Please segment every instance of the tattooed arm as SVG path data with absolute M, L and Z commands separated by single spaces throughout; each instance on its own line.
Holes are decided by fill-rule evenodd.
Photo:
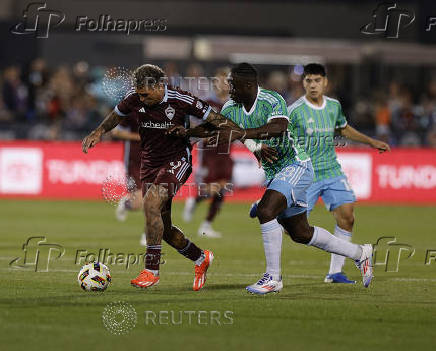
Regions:
M 240 139 L 242 142 L 246 139 L 268 139 L 274 137 L 281 136 L 287 130 L 288 124 L 288 120 L 285 118 L 275 118 L 270 120 L 269 122 L 262 126 L 257 128 L 242 129 L 235 123 L 224 116 L 215 112 L 211 112 L 205 121 L 213 125 L 218 129 L 231 130 L 232 140 Z
M 187 137 L 191 137 L 206 138 L 216 134 L 217 132 L 217 128 L 212 124 L 208 122 L 206 122 L 194 127 L 186 130 L 186 135 Z
M 87 153 L 89 148 L 94 147 L 97 143 L 101 141 L 102 135 L 116 127 L 119 123 L 121 118 L 115 111 L 111 111 L 109 115 L 107 115 L 100 125 L 87 136 L 83 139 L 82 144 L 82 152 Z
M 238 127 L 235 123 L 228 119 L 224 116 L 211 110 L 209 114 L 204 123 L 201 124 L 193 128 L 186 129 L 181 126 L 175 126 L 169 129 L 167 133 L 172 135 L 184 137 L 192 137 L 205 138 L 210 137 L 216 135 L 218 131 L 226 130 L 231 131 L 229 130 L 239 131 L 238 135 L 241 134 L 242 129 Z
M 243 142 L 247 139 L 271 139 L 269 138 L 280 136 L 287 131 L 288 121 L 286 118 L 275 118 L 261 127 L 256 128 L 242 129 L 235 123 L 221 114 L 211 111 L 203 124 L 191 129 L 186 129 L 180 126 L 175 126 L 168 131 L 169 134 L 185 137 L 198 137 L 202 138 L 207 137 L 213 137 L 211 141 L 213 143 L 230 143 L 238 139 Z M 212 127 L 205 127 L 209 124 Z

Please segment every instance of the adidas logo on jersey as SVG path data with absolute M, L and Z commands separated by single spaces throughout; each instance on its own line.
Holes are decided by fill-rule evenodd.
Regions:
M 143 106 L 141 109 L 140 108 L 138 112 L 142 112 L 145 113 L 145 109 Z

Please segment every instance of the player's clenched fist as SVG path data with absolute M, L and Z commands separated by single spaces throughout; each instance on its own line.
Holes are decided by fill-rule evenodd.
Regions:
M 97 143 L 101 141 L 102 134 L 100 131 L 94 130 L 94 131 L 84 138 L 82 142 L 82 151 L 86 154 L 88 151 L 88 149 L 94 147 Z

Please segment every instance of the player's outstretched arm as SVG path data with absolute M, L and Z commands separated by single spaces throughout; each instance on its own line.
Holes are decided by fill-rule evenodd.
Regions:
M 242 135 L 242 129 L 236 124 L 222 115 L 213 111 L 211 111 L 205 120 L 205 122 L 193 128 L 186 129 L 181 126 L 174 126 L 168 130 L 167 134 L 183 137 L 190 137 L 207 138 L 216 135 L 218 131 L 235 131 L 235 135 Z
M 166 134 L 181 137 L 208 138 L 216 134 L 216 128 L 208 123 L 203 123 L 195 127 L 187 129 L 180 125 L 174 126 L 167 130 Z
M 371 147 L 379 150 L 379 153 L 382 153 L 386 151 L 390 151 L 390 146 L 386 143 L 382 141 L 372 138 L 358 131 L 352 127 L 347 124 L 345 127 L 340 129 L 340 131 L 341 135 L 349 139 L 354 141 L 363 143 L 371 146 Z
M 82 152 L 87 153 L 89 148 L 94 147 L 97 143 L 101 141 L 102 135 L 116 127 L 120 121 L 120 117 L 115 111 L 111 111 L 111 113 L 107 115 L 100 125 L 87 136 L 83 139 L 82 144 Z
M 264 125 L 260 127 L 256 128 L 244 129 L 244 134 L 243 139 L 257 139 L 264 140 L 269 139 L 275 137 L 282 136 L 287 130 L 289 121 L 285 118 L 274 118 Z
M 264 125 L 260 127 L 256 128 L 242 129 L 235 123 L 221 114 L 211 111 L 211 112 L 205 121 L 210 123 L 220 130 L 231 131 L 231 141 L 239 139 L 243 141 L 243 140 L 248 139 L 262 139 L 260 140 L 268 139 L 274 137 L 280 136 L 287 131 L 288 123 L 288 119 L 284 118 L 274 118 Z
M 217 129 L 226 129 L 230 128 L 236 130 L 240 130 L 241 128 L 235 123 L 221 114 L 213 111 L 211 111 L 207 117 L 206 122 L 211 124 L 212 125 Z
M 115 128 L 111 130 L 111 136 L 118 139 L 132 141 L 140 141 L 140 137 L 139 133 L 131 132 L 130 131 L 117 128 Z

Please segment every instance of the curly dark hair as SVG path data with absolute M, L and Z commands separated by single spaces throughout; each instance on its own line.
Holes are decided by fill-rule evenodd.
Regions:
M 149 64 L 144 64 L 135 69 L 133 75 L 134 81 L 136 88 L 142 88 L 146 86 L 151 86 L 164 80 L 166 76 L 164 71 L 159 67 L 155 65 Z

